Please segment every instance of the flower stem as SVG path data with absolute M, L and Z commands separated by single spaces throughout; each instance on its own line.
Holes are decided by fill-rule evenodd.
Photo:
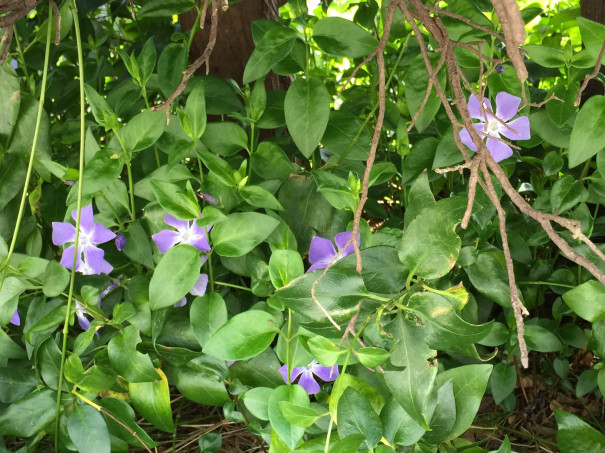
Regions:
M 229 283 L 215 281 L 214 284 L 233 288 L 247 291 L 251 292 L 251 289 L 244 286 L 237 285 Z
M 117 130 L 114 127 L 113 131 L 119 142 L 126 157 L 126 164 L 127 168 L 129 189 L 130 206 L 130 210 L 131 222 L 136 220 L 135 212 L 134 192 L 134 188 L 131 167 L 131 162 L 132 156 L 127 150 L 124 143 Z
M 64 369 L 66 357 L 68 332 L 71 313 L 71 305 L 74 291 L 75 273 L 77 262 L 79 237 L 81 220 L 81 214 L 83 187 L 84 182 L 83 177 L 85 150 L 85 118 L 86 114 L 85 110 L 84 81 L 84 69 L 83 54 L 78 13 L 75 0 L 72 0 L 70 7 L 73 17 L 77 47 L 79 78 L 80 104 L 80 138 L 79 161 L 79 180 L 77 196 L 77 212 L 74 243 L 74 253 L 70 278 L 66 312 L 63 325 L 61 357 L 58 380 L 55 422 L 55 451 L 59 452 L 59 435 L 60 421 L 61 399 Z M 47 36 L 47 42 L 50 41 L 50 36 Z M 49 35 L 51 27 L 49 26 Z
M 291 309 L 288 309 L 288 329 L 286 341 L 286 354 L 287 376 L 287 384 L 291 386 L 291 379 L 292 367 L 290 354 L 291 352 L 291 348 L 290 344 L 291 340 L 292 320 L 292 313 Z

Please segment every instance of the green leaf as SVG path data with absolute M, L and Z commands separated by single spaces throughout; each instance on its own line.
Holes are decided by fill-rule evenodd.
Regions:
M 152 256 L 152 248 L 149 240 L 149 236 L 143 226 L 143 220 L 138 220 L 130 223 L 126 232 L 125 231 L 126 244 L 122 250 L 125 255 L 131 259 L 146 266 L 149 270 L 155 267 Z
M 248 137 L 245 131 L 238 125 L 232 122 L 221 122 L 217 123 L 211 123 L 207 124 L 204 134 L 202 137 L 202 141 L 213 153 L 224 156 L 230 156 L 235 154 L 244 149 L 248 150 Z
M 269 398 L 268 407 L 268 413 L 271 426 L 283 441 L 293 450 L 304 435 L 305 429 L 291 424 L 284 415 L 279 402 L 288 402 L 299 406 L 310 407 L 309 397 L 304 388 L 298 385 L 282 385 L 273 390 Z
M 2 183 L 0 186 L 0 210 L 4 210 L 8 203 L 15 198 L 17 194 L 21 192 L 22 188 L 22 184 L 25 178 L 27 166 L 27 161 L 23 156 L 17 155 L 4 155 L 4 156 L 0 165 L 0 179 Z M 2 83 L 1 79 L 2 71 L 0 71 L 0 84 Z M 0 123 L 0 129 L 3 127 Z
M 196 297 L 191 305 L 190 314 L 190 323 L 194 334 L 200 346 L 204 347 L 212 335 L 222 326 L 227 323 L 228 317 L 226 304 L 222 297 L 219 293 L 208 293 L 201 297 Z
M 50 389 L 57 390 L 60 373 L 61 352 L 58 347 L 53 338 L 47 338 L 39 347 L 36 353 L 40 373 L 43 380 Z M 68 392 L 68 385 L 63 382 L 63 390 Z
M 0 119 L 0 143 L 4 146 L 6 146 L 18 117 L 20 104 L 20 88 L 19 79 L 16 74 L 0 68 L 0 108 L 3 113 Z M 0 205 L 0 210 L 4 207 Z M 6 181 L 3 177 L 2 181 Z
M 218 406 L 230 401 L 230 398 L 222 378 L 215 374 L 208 371 L 195 370 L 186 366 L 181 366 L 175 369 L 174 378 L 176 387 L 186 398 L 199 404 Z
M 186 43 L 170 43 L 163 50 L 159 58 L 157 67 L 159 87 L 163 95 L 167 97 L 173 93 L 179 85 L 182 79 L 184 70 L 186 70 L 188 63 L 188 49 Z M 156 0 L 155 4 L 164 4 L 164 0 Z M 146 2 L 147 6 L 150 2 Z M 190 0 L 185 1 L 190 2 Z
M 266 312 L 257 310 L 251 310 L 237 314 L 232 318 L 212 335 L 203 348 L 203 352 L 223 360 L 245 360 L 258 355 L 270 345 L 276 335 L 279 331 L 274 317 L 270 314 Z
M 554 214 L 560 215 L 574 207 L 583 200 L 583 197 L 587 194 L 581 181 L 577 181 L 572 175 L 566 175 L 555 182 L 552 187 L 550 195 L 550 200 L 551 208 Z
M 250 96 L 248 100 L 249 116 L 252 120 L 257 121 L 262 115 L 266 107 L 267 99 L 267 95 L 265 87 L 265 82 L 264 77 L 256 81 L 251 91 Z
M 527 343 L 529 349 L 541 352 L 558 352 L 563 350 L 564 346 L 555 334 L 548 329 L 539 325 L 531 324 L 527 324 L 525 327 L 524 337 Z
M 55 419 L 56 407 L 56 393 L 48 389 L 42 389 L 31 394 L 11 404 L 0 412 L 0 436 L 30 437 L 38 433 Z
M 378 443 L 383 436 L 382 426 L 379 418 L 369 401 L 353 388 L 349 387 L 343 393 L 338 402 L 338 421 L 337 428 L 339 436 L 342 438 L 352 434 L 363 434 L 366 438 L 364 442 L 366 448 L 371 451 Z
M 275 90 L 266 93 L 266 105 L 262 115 L 255 124 L 259 129 L 273 129 L 285 125 L 284 107 L 284 103 L 286 92 L 285 90 Z
M 363 397 L 369 402 L 375 413 L 380 413 L 385 404 L 385 400 L 381 393 L 380 393 L 366 382 L 348 373 L 341 373 L 335 382 L 333 386 L 329 401 L 329 410 L 332 417 L 336 419 L 337 417 L 338 406 L 340 399 L 347 388 L 353 388 Z
M 17 308 L 18 296 L 30 286 L 25 281 L 13 276 L 8 276 L 4 281 L 2 288 L 0 288 L 0 325 L 7 325 Z
M 115 150 L 109 149 L 102 149 L 97 151 L 91 160 L 85 165 L 83 176 L 84 185 L 83 190 L 83 196 L 90 195 L 107 188 L 113 181 L 119 177 L 124 165 L 123 159 Z M 71 189 L 66 202 L 68 204 L 76 203 L 78 192 L 80 180 Z
M 573 127 L 571 134 L 569 148 L 569 167 L 572 168 L 586 161 L 596 154 L 605 147 L 605 130 L 602 126 L 605 122 L 605 96 L 597 96 L 590 97 L 584 104 L 580 110 Z
M 150 298 L 149 297 L 151 311 L 167 307 L 173 305 L 185 296 L 195 286 L 200 274 L 200 251 L 193 247 L 181 244 L 169 249 L 156 268 L 150 282 L 149 290 Z
M 517 374 L 515 368 L 504 363 L 497 363 L 493 369 L 489 381 L 492 394 L 496 404 L 500 404 L 506 397 L 512 393 L 517 381 Z
M 287 401 L 279 401 L 279 406 L 285 419 L 293 425 L 300 427 L 308 427 L 317 421 L 323 414 L 320 412 L 312 408 L 291 403 Z
M 204 85 L 203 83 L 198 83 L 188 96 L 184 111 L 189 124 L 190 133 L 188 135 L 194 142 L 204 134 L 206 127 L 206 105 Z
M 491 322 L 479 325 L 474 325 L 469 323 L 464 320 L 457 314 L 453 305 L 444 296 L 430 292 L 423 292 L 412 295 L 409 301 L 408 307 L 421 318 L 423 322 L 428 328 L 427 344 L 431 347 L 440 350 L 448 349 L 460 344 L 472 344 L 478 342 L 490 333 L 492 327 Z
M 64 321 L 67 307 L 63 299 L 53 299 L 46 304 L 43 309 L 43 312 L 39 318 L 35 322 L 35 323 L 28 328 L 26 327 L 26 333 L 35 333 L 42 332 L 53 329 L 59 325 Z
M 212 241 L 214 245 L 214 249 L 218 255 L 228 257 L 236 257 L 245 255 L 268 238 L 279 223 L 279 221 L 267 215 L 254 212 L 232 213 L 223 221 L 214 226 L 211 232 Z
M 329 449 L 329 453 L 347 453 L 354 452 L 358 451 L 361 444 L 365 441 L 366 437 L 364 434 L 352 434 L 341 439 L 336 443 Z
M 384 437 L 390 444 L 409 445 L 415 444 L 424 434 L 426 431 L 412 419 L 409 415 L 401 406 L 396 399 L 391 399 L 380 413 L 383 425 L 384 433 Z
M 284 211 L 283 207 L 271 192 L 261 186 L 249 185 L 244 187 L 240 190 L 240 194 L 245 201 L 250 205 L 254 207 L 274 210 L 279 211 Z
M 456 401 L 456 421 L 452 430 L 449 434 L 448 438 L 453 439 L 460 436 L 469 428 L 473 421 L 478 410 L 487 386 L 488 380 L 492 370 L 492 365 L 483 364 L 462 366 L 448 370 L 439 374 L 434 384 L 440 387 L 451 378 L 453 385 L 454 396 Z
M 399 259 L 412 273 L 423 279 L 434 279 L 442 277 L 452 269 L 458 258 L 461 246 L 461 241 L 454 229 L 460 221 L 467 204 L 464 198 L 455 197 L 441 200 L 434 205 L 430 205 L 423 209 L 409 225 L 405 231 L 398 249 Z
M 98 393 L 109 390 L 116 385 L 118 385 L 117 375 L 106 372 L 105 368 L 95 365 L 91 366 L 85 371 L 78 355 L 73 354 L 65 361 L 64 372 L 65 378 L 70 382 L 76 385 L 84 391 L 97 394 Z
M 120 133 L 126 149 L 130 154 L 151 147 L 160 137 L 163 134 L 166 127 L 166 117 L 163 111 L 159 111 L 145 110 L 134 117 L 121 129 Z
M 196 148 L 196 152 L 204 164 L 216 178 L 226 185 L 234 188 L 237 184 L 234 177 L 234 171 L 225 160 L 214 154 Z
M 145 43 L 140 53 L 136 59 L 139 71 L 139 76 L 142 87 L 145 87 L 147 83 L 153 72 L 155 66 L 156 60 L 156 49 L 154 43 L 153 37 L 150 37 Z M 140 15 L 140 9 L 139 12 Z
M 287 56 L 290 52 L 298 35 L 295 30 L 280 26 L 271 29 L 267 31 L 256 45 L 246 65 L 243 76 L 243 83 L 248 84 L 263 77 L 270 71 L 272 66 L 280 61 Z
M 190 220 L 199 218 L 201 210 L 197 198 L 188 191 L 184 192 L 178 185 L 169 183 L 164 181 L 159 181 L 151 180 L 151 185 L 155 198 L 165 211 L 180 220 Z
M 134 411 L 129 404 L 122 400 L 115 398 L 104 398 L 99 402 L 102 407 L 130 429 L 130 431 L 110 417 L 104 414 L 104 417 L 111 434 L 135 446 L 143 447 L 143 445 L 138 439 L 144 442 L 146 446 L 152 449 L 159 444 L 151 439 L 147 433 L 135 423 L 135 415 Z M 132 434 L 133 432 L 137 434 L 138 438 Z
M 0 357 L 8 359 L 23 359 L 27 357 L 26 352 L 16 343 L 9 336 L 4 330 L 0 330 Z
M 557 49 L 543 45 L 527 44 L 522 47 L 527 53 L 532 60 L 541 66 L 548 68 L 556 68 L 565 65 L 565 57 L 563 52 Z
M 137 411 L 157 428 L 167 432 L 174 432 L 174 426 L 172 418 L 172 410 L 170 404 L 170 393 L 167 379 L 163 372 L 157 368 L 157 374 L 161 376 L 161 380 L 153 382 L 129 383 L 129 391 L 132 403 Z
M 67 429 L 70 437 L 78 452 L 83 453 L 87 453 L 91 451 L 102 453 L 110 453 L 111 449 L 111 444 L 109 432 L 106 424 L 100 413 L 94 408 L 88 405 L 76 404 L 74 410 L 67 418 Z
M 427 173 L 423 171 L 414 181 L 409 192 L 409 201 L 404 213 L 404 228 L 408 227 L 411 221 L 413 221 L 422 210 L 427 206 L 433 205 L 435 202 L 434 196 L 429 182 Z
M 269 420 L 268 409 L 268 402 L 273 389 L 265 387 L 254 387 L 247 391 L 241 398 L 246 407 L 253 415 L 261 420 Z
M 602 44 L 605 40 L 605 25 L 588 19 L 587 18 L 578 16 L 576 19 L 579 27 L 582 38 L 582 42 L 586 48 L 587 52 L 592 56 L 593 60 L 592 67 L 595 64 L 602 47 Z
M 147 0 L 138 11 L 137 16 L 142 19 L 164 17 L 170 17 L 174 15 L 183 13 L 195 7 L 195 3 L 194 0 Z
M 330 113 L 330 95 L 320 78 L 305 79 L 299 78 L 294 81 L 288 89 L 284 104 L 284 110 L 287 126 L 294 143 L 305 157 L 309 158 L 319 143 L 327 127 Z
M 454 425 L 456 418 L 456 408 L 452 381 L 448 380 L 441 386 L 437 392 L 436 402 L 430 422 L 431 431 L 427 432 L 422 438 L 423 442 L 434 445 L 438 445 L 447 438 Z
M 475 262 L 468 267 L 468 276 L 473 286 L 482 294 L 504 307 L 511 307 L 510 294 L 510 290 L 508 282 L 508 276 L 504 262 L 504 256 L 502 252 L 487 252 L 480 253 Z
M 28 395 L 34 391 L 39 384 L 39 383 L 34 370 L 25 368 L 20 368 L 14 366 L 10 367 L 0 367 L 0 403 L 7 404 L 12 403 Z
M 576 397 L 579 398 L 594 390 L 598 384 L 598 375 L 601 370 L 589 369 L 583 371 L 578 378 L 576 389 Z
M 590 280 L 567 292 L 563 296 L 563 300 L 572 310 L 576 314 L 582 318 L 590 322 L 596 322 L 605 319 L 605 286 L 594 280 Z
M 546 110 L 551 121 L 558 126 L 563 126 L 572 116 L 575 112 L 576 108 L 574 104 L 578 89 L 577 83 L 567 88 L 564 84 L 560 83 L 553 87 L 551 92 L 559 98 L 563 100 L 563 102 L 555 101 L 546 103 Z
M 346 349 L 342 350 L 339 350 L 337 345 L 325 337 L 318 335 L 316 335 L 308 339 L 307 345 L 314 358 L 316 358 L 319 363 L 325 366 L 333 366 L 338 361 L 339 357 L 346 353 Z
M 321 49 L 327 53 L 335 56 L 351 58 L 351 59 L 368 56 L 375 49 L 378 44 L 377 39 L 357 24 L 349 20 L 338 17 L 326 17 L 319 20 L 313 27 L 313 38 Z
M 558 427 L 557 436 L 557 443 L 560 451 L 567 453 L 575 453 L 596 452 L 605 450 L 605 436 L 601 433 L 576 416 L 562 410 L 555 410 L 554 412 Z
M 317 300 L 325 310 L 320 309 L 311 294 L 311 289 L 322 270 L 301 276 L 293 280 L 286 286 L 276 291 L 275 296 L 287 307 L 299 313 L 310 320 L 325 322 L 329 321 L 324 310 L 335 320 L 339 322 L 349 319 L 357 309 L 360 299 L 368 294 L 361 276 L 353 269 L 341 267 L 340 262 L 332 266 L 315 287 L 315 295 Z
M 88 103 L 91 107 L 92 112 L 96 122 L 107 130 L 113 129 L 117 127 L 118 123 L 117 117 L 104 98 L 98 94 L 94 88 L 85 83 L 84 88 Z
M 304 267 L 302 259 L 298 252 L 291 250 L 275 250 L 272 254 L 269 261 L 269 272 L 271 280 L 275 288 L 280 288 L 287 285 L 296 278 L 304 274 Z
M 390 353 L 382 348 L 374 347 L 365 347 L 358 350 L 357 353 L 359 360 L 364 366 L 372 368 L 376 367 L 384 363 L 389 357 Z
M 136 348 L 141 341 L 138 329 L 134 325 L 130 325 L 120 331 L 120 333 L 111 339 L 108 345 L 108 354 L 110 363 L 116 372 L 125 379 L 130 382 L 143 382 L 154 381 L 158 379 L 158 375 L 148 355 L 140 353 Z
M 418 55 L 411 63 L 405 77 L 405 98 L 412 116 L 419 110 L 425 96 L 428 84 L 428 74 L 422 55 Z M 419 114 L 415 124 L 416 129 L 420 133 L 426 129 L 433 120 L 441 105 L 441 101 L 436 94 L 434 86 L 422 111 Z M 437 76 L 439 83 L 444 87 L 446 80 L 446 74 L 444 70 L 440 70 Z M 434 60 L 431 65 L 435 66 L 438 61 Z

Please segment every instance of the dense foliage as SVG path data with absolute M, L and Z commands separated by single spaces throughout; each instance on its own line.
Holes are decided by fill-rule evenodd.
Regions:
M 323 2 L 315 6 L 294 0 L 282 7 L 280 22 L 258 21 L 253 24 L 255 49 L 246 65 L 243 83 L 195 74 L 173 101 L 162 105 L 179 86 L 196 28 L 183 32 L 176 15 L 200 6 L 192 0 L 66 1 L 60 6 L 60 43 L 55 45 L 56 17 L 46 2 L 16 23 L 6 62 L 0 68 L 0 401 L 0 451 L 152 452 L 158 438 L 135 422 L 142 417 L 158 430 L 170 433 L 180 430 L 170 398 L 178 393 L 193 403 L 221 407 L 226 419 L 242 423 L 268 443 L 271 452 L 399 452 L 512 451 L 508 434 L 521 435 L 506 422 L 519 411 L 543 413 L 558 435 L 531 435 L 532 442 L 565 452 L 605 450 L 601 401 L 605 390 L 605 247 L 598 243 L 605 235 L 605 96 L 593 96 L 578 107 L 580 85 L 602 57 L 605 26 L 580 17 L 577 2 L 519 3 L 528 34 L 523 48 L 527 81 L 513 60 L 511 40 L 489 0 Z M 287 91 L 265 91 L 264 78 L 270 71 L 293 78 Z M 198 440 L 201 452 L 219 451 L 221 436 L 211 432 Z M 471 424 L 493 430 L 493 437 L 470 437 Z M 211 4 L 212 26 L 220 27 L 221 7 Z

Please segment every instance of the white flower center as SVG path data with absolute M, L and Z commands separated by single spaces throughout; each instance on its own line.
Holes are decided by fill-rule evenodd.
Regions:
M 489 118 L 486 124 L 486 133 L 491 136 L 499 136 L 499 132 L 501 125 L 499 121 L 496 118 L 492 117 L 493 118 Z

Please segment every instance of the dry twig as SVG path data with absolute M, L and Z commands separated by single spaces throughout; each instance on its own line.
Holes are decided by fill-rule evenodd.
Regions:
M 49 2 L 52 8 L 56 18 L 55 21 L 55 28 L 56 26 L 55 35 L 55 42 L 54 40 L 55 45 L 59 45 L 60 41 L 61 21 L 61 15 L 59 10 L 56 4 L 53 0 L 49 0 Z
M 587 75 L 586 76 L 579 90 L 573 106 L 579 106 L 581 98 L 582 93 L 586 88 L 590 80 L 596 77 L 599 72 L 601 67 L 601 63 L 605 54 L 605 41 L 604 41 L 601 49 L 596 63 L 593 72 Z

